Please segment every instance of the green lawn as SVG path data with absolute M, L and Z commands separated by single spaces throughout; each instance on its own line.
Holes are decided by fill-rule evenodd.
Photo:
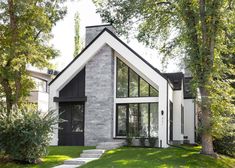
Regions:
M 47 157 L 43 158 L 43 163 L 36 165 L 30 165 L 26 164 L 22 165 L 23 164 L 9 163 L 0 163 L 0 168 L 50 168 L 56 165 L 62 164 L 64 160 L 71 159 L 69 158 L 79 157 L 82 150 L 87 149 L 91 149 L 92 147 L 68 146 L 57 146 L 53 147 L 49 147 L 49 154 Z
M 161 149 L 155 148 L 132 148 L 125 147 L 118 149 L 109 151 L 104 154 L 101 159 L 94 161 L 82 166 L 82 168 L 164 168 L 186 167 L 199 168 L 227 168 L 231 167 L 235 168 L 235 159 L 229 158 L 230 157 L 221 156 L 217 159 L 199 154 L 200 147 L 183 147 L 186 149 L 176 148 Z

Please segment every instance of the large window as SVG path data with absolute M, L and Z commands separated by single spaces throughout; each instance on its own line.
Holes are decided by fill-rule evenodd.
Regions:
M 158 135 L 158 103 L 133 103 L 131 104 L 117 104 L 117 109 L 116 114 L 117 118 L 116 125 L 116 135 L 119 136 L 125 136 L 130 135 L 136 137 L 144 136 L 145 137 L 149 137 L 149 136 L 153 137 L 157 137 Z
M 134 97 L 158 97 L 158 91 L 143 79 L 136 73 L 124 63 L 119 59 L 117 57 L 117 86 L 116 93 L 117 98 Z

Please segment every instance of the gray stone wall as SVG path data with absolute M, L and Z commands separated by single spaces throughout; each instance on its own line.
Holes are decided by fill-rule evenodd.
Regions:
M 85 93 L 87 97 L 87 101 L 85 104 L 85 125 L 84 134 L 85 146 L 94 146 L 101 142 L 112 141 L 113 129 L 113 107 L 114 95 L 113 97 L 114 89 L 114 63 L 113 52 L 111 48 L 107 45 L 106 45 L 87 63 L 86 68 Z

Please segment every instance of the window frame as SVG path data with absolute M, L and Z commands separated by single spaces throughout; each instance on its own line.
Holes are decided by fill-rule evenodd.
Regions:
M 117 103 L 116 106 L 116 116 L 115 131 L 116 135 L 114 136 L 117 138 L 124 138 L 128 136 L 129 132 L 129 119 L 130 115 L 129 110 L 129 105 L 132 104 L 137 104 L 138 112 L 138 124 L 137 122 L 138 128 L 138 136 L 133 136 L 136 138 L 141 138 L 140 133 L 141 135 L 140 130 L 141 132 L 140 127 L 141 112 L 140 109 L 141 109 L 140 106 L 142 104 L 147 104 L 148 106 L 148 130 L 147 134 L 145 138 L 147 138 L 151 137 L 150 133 L 151 123 L 150 112 L 150 108 L 151 104 L 157 104 L 157 109 L 156 113 L 158 113 L 157 124 L 156 122 L 158 130 L 157 131 L 159 134 L 159 103 L 157 102 L 150 102 L 144 103 L 138 102 L 140 103 Z M 118 115 L 119 111 L 118 110 L 118 106 L 125 106 L 126 108 L 126 123 L 125 121 L 126 127 L 126 135 L 120 135 L 118 132 Z
M 116 59 L 116 70 L 115 74 L 116 78 L 115 84 L 116 82 L 115 95 L 117 99 L 120 98 L 133 98 L 150 97 L 159 97 L 159 90 L 154 87 L 151 85 L 137 73 L 125 63 L 120 59 L 117 56 Z M 119 61 L 123 63 L 128 69 L 127 74 L 128 72 L 127 77 L 127 97 L 119 97 L 118 94 L 118 66 L 119 64 L 118 63 Z M 132 71 L 138 75 L 138 81 L 137 79 L 138 85 L 137 83 L 138 89 L 137 87 L 138 91 L 138 95 L 136 96 L 130 96 L 130 71 Z M 148 96 L 141 96 L 140 93 L 140 79 L 144 80 L 148 85 L 149 89 L 148 87 Z M 158 95 L 156 96 L 150 96 L 150 92 L 151 88 L 150 90 L 151 87 L 157 91 Z

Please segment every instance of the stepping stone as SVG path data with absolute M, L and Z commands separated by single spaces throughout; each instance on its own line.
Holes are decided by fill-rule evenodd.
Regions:
M 94 149 L 90 150 L 83 150 L 83 153 L 86 154 L 102 154 L 106 151 L 105 150 L 99 149 Z
M 94 160 L 99 159 L 97 158 L 75 158 L 73 159 L 72 159 L 64 161 L 64 164 L 71 165 L 81 165 Z
M 68 165 L 62 164 L 64 165 L 60 165 L 52 168 L 76 168 L 80 166 L 81 165 Z
M 102 154 L 98 154 L 88 153 L 83 153 L 79 156 L 82 158 L 100 158 Z
M 118 148 L 124 146 L 125 142 L 126 141 L 115 141 L 113 142 L 103 142 L 98 144 L 96 148 L 98 149 L 102 149 L 109 150 Z

